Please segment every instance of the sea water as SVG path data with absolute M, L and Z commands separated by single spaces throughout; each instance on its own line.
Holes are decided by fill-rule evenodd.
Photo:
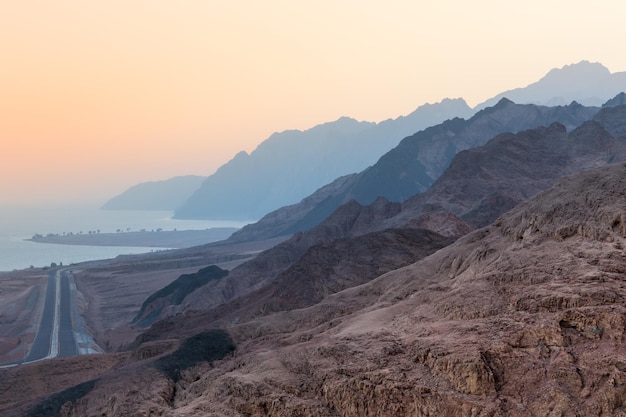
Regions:
M 165 211 L 115 211 L 101 210 L 97 207 L 88 205 L 55 206 L 0 206 L 0 271 L 11 271 L 17 269 L 48 266 L 52 263 L 67 265 L 87 261 L 113 258 L 119 255 L 152 252 L 156 248 L 138 247 L 121 247 L 65 245 L 37 243 L 26 240 L 37 234 L 87 233 L 91 232 L 110 233 L 146 230 L 202 230 L 214 227 L 241 227 L 250 222 L 198 220 L 175 220 L 171 218 L 174 213 Z

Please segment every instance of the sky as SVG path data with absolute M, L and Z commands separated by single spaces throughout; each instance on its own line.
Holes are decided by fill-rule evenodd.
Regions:
M 472 107 L 500 92 L 534 83 L 552 69 L 584 60 L 603 63 L 611 72 L 626 71 L 626 58 L 622 43 L 626 38 L 625 1 L 533 0 L 517 3 L 489 0 L 471 2 L 460 0 L 381 1 L 323 0 L 304 2 L 273 0 L 257 1 L 169 0 L 24 0 L 0 2 L 0 204 L 40 204 L 50 202 L 102 202 L 139 182 L 165 179 L 179 175 L 209 175 L 243 149 L 249 152 L 276 131 L 307 128 L 345 116 L 375 122 L 408 114 L 420 105 L 462 96 Z

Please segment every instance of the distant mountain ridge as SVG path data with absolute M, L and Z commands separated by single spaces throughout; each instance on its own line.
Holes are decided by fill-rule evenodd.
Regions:
M 102 209 L 109 210 L 155 210 L 172 211 L 176 209 L 180 203 L 189 197 L 200 185 L 204 181 L 205 177 L 190 175 L 188 176 L 178 176 L 166 180 L 141 183 L 134 186 L 107 201 L 102 207 Z
M 439 103 L 421 106 L 409 115 L 384 121 L 380 123 L 360 122 L 350 118 L 343 117 L 333 122 L 325 123 L 304 131 L 292 130 L 274 134 L 249 154 L 241 152 L 206 179 L 199 189 L 176 211 L 175 218 L 185 219 L 194 218 L 225 219 L 257 219 L 277 208 L 297 202 L 320 187 L 341 176 L 360 171 L 375 162 L 380 155 L 397 145 L 402 138 L 414 132 L 452 117 L 469 115 L 472 111 L 462 99 L 447 99 Z
M 274 134 L 260 144 L 252 153 L 240 152 L 208 178 L 204 177 L 206 185 L 199 184 L 189 194 L 173 193 L 167 182 L 138 184 L 106 203 L 104 208 L 113 210 L 138 209 L 160 209 L 164 205 L 146 193 L 146 188 L 154 191 L 170 201 L 168 207 L 178 208 L 175 218 L 202 218 L 251 220 L 256 219 L 279 207 L 296 202 L 325 184 L 340 176 L 360 171 L 375 162 L 380 155 L 392 148 L 404 137 L 426 127 L 454 117 L 469 117 L 473 112 L 463 99 L 445 99 L 440 102 L 422 105 L 410 114 L 378 123 L 359 121 L 344 116 L 333 122 L 324 123 L 303 131 L 289 130 Z M 164 185 L 159 191 L 157 184 Z M 198 196 L 191 196 L 197 190 Z
M 568 129 L 572 129 L 589 120 L 598 112 L 599 108 L 583 106 L 575 102 L 567 106 L 546 107 L 529 104 L 524 105 L 516 104 L 504 98 L 496 106 L 481 111 L 468 120 L 458 119 L 449 120 L 403 139 L 399 145 L 381 157 L 377 163 L 358 174 L 341 179 L 319 190 L 323 195 L 311 195 L 297 205 L 289 206 L 268 214 L 258 222 L 246 226 L 231 236 L 230 241 L 240 241 L 278 236 L 307 230 L 321 222 L 342 204 L 352 200 L 364 205 L 370 204 L 379 196 L 391 201 L 400 202 L 427 190 L 445 170 L 458 152 L 482 145 L 500 133 L 520 131 L 559 122 Z
M 586 106 L 599 106 L 617 94 L 626 90 L 626 72 L 620 72 L 612 73 L 600 63 L 592 63 L 588 61 L 581 62 L 550 70 L 543 78 L 525 87 L 506 91 L 476 106 L 475 111 L 492 106 L 505 97 L 519 104 L 535 104 L 551 106 L 562 105 L 575 101 Z
M 446 99 L 439 103 L 423 105 L 410 114 L 378 123 L 360 122 L 346 117 L 302 131 L 287 131 L 275 134 L 262 143 L 250 155 L 242 151 L 203 182 L 186 200 L 164 188 L 160 194 L 169 196 L 169 207 L 177 207 L 175 218 L 255 220 L 283 206 L 292 205 L 321 187 L 340 177 L 358 172 L 375 163 L 378 158 L 393 147 L 403 138 L 447 120 L 470 117 L 476 111 L 495 106 L 504 98 L 519 104 L 529 103 L 551 105 L 575 102 L 597 106 L 619 92 L 626 90 L 626 72 L 612 73 L 600 63 L 581 62 L 551 70 L 542 79 L 525 87 L 504 92 L 480 104 L 472 111 L 462 99 Z M 134 188 L 124 193 L 128 202 L 122 205 L 106 203 L 107 208 L 126 209 L 134 207 L 130 196 L 135 196 L 136 207 L 150 207 L 149 199 L 139 195 Z M 405 178 L 411 178 L 410 174 L 414 174 L 422 189 L 426 189 L 442 171 L 429 172 L 424 167 L 413 173 L 407 172 Z M 364 203 L 377 197 L 377 190 L 364 189 L 355 184 L 354 198 Z M 454 150 L 438 150 L 437 158 Z M 408 197 L 401 188 L 399 183 L 397 189 L 404 199 Z M 331 209 L 315 214 L 318 217 L 328 215 Z M 431 155 L 424 154 L 423 158 L 428 159 Z M 372 171 L 368 175 L 373 176 L 377 173 Z

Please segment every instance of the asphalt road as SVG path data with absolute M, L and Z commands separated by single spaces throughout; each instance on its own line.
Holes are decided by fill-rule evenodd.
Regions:
M 77 355 L 78 351 L 72 327 L 71 302 L 68 276 L 65 269 L 49 271 L 48 276 L 45 297 L 45 302 L 40 325 L 34 341 L 28 354 L 21 363 L 26 363 L 51 358 Z M 8 366 L 17 364 L 17 362 L 3 365 Z
M 61 273 L 61 291 L 59 330 L 59 336 L 58 341 L 59 343 L 58 356 L 62 357 L 79 355 L 76 342 L 74 335 L 72 323 L 71 296 L 69 284 L 68 272 L 64 270 Z
M 29 353 L 24 360 L 24 362 L 30 362 L 46 358 L 51 352 L 52 341 L 57 304 L 57 281 L 59 273 L 55 270 L 48 273 L 47 285 L 44 308 L 39 329 Z

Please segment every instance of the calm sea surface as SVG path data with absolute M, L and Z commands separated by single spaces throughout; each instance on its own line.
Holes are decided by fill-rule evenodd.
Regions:
M 0 271 L 46 266 L 53 262 L 67 264 L 115 257 L 122 254 L 133 254 L 153 251 L 155 248 L 57 245 L 24 241 L 36 234 L 59 233 L 85 233 L 98 230 L 102 233 L 114 233 L 120 230 L 124 231 L 155 230 L 202 230 L 213 227 L 241 227 L 249 222 L 197 220 L 172 220 L 172 212 L 154 211 L 105 211 L 93 206 L 53 206 L 49 207 L 35 206 L 0 207 Z

